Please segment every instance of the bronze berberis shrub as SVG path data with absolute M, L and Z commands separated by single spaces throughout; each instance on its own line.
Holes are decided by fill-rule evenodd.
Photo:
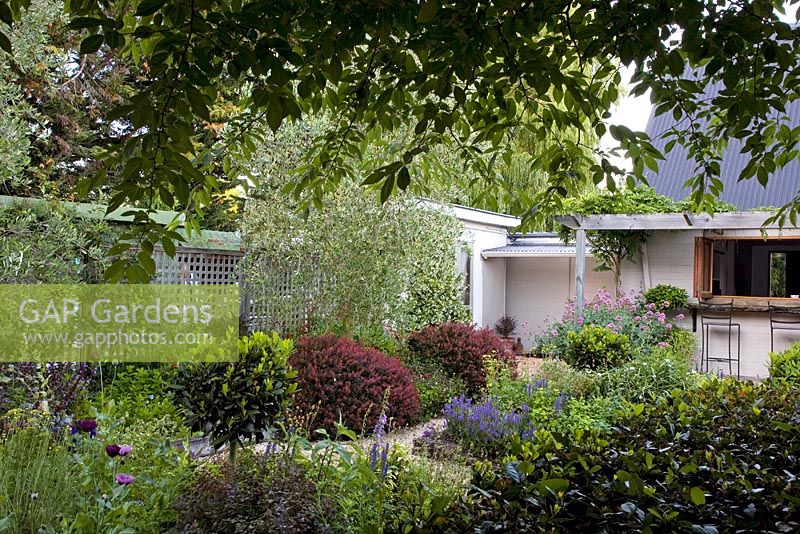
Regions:
M 607 433 L 585 432 L 563 437 L 540 433 L 538 440 L 516 445 L 513 459 L 501 466 L 487 464 L 475 472 L 469 497 L 447 513 L 447 527 L 453 531 L 551 532 L 800 532 L 800 389 L 780 385 L 742 383 L 732 379 L 714 380 L 694 390 L 678 390 L 651 406 L 638 405 Z
M 476 394 L 486 386 L 486 373 L 483 357 L 492 354 L 504 360 L 513 359 L 513 355 L 505 351 L 501 341 L 495 332 L 487 328 L 479 329 L 469 324 L 452 322 L 427 326 L 409 336 L 408 343 L 410 356 L 413 360 L 439 365 L 446 373 L 463 379 L 469 394 Z
M 335 431 L 335 424 L 340 422 L 352 430 L 373 429 L 380 414 L 385 394 L 389 392 L 386 413 L 394 425 L 402 426 L 414 421 L 420 410 L 419 398 L 411 374 L 398 360 L 372 348 L 365 347 L 350 339 L 329 335 L 304 337 L 297 342 L 295 351 L 289 362 L 297 371 L 298 390 L 294 398 L 295 413 L 312 416 L 311 429 L 323 428 L 331 432 Z

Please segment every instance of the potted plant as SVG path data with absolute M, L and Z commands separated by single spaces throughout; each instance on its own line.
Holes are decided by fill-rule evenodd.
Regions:
M 513 351 L 514 345 L 516 341 L 512 336 L 517 327 L 517 320 L 512 316 L 508 315 L 504 315 L 494 324 L 494 329 L 501 338 L 505 350 L 510 352 Z

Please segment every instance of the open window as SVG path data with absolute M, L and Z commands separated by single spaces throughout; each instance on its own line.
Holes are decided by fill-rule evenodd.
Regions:
M 796 298 L 800 293 L 800 239 L 776 238 L 764 240 L 760 238 L 719 239 L 697 238 L 695 244 L 694 293 L 697 298 L 709 298 L 713 296 L 779 298 Z

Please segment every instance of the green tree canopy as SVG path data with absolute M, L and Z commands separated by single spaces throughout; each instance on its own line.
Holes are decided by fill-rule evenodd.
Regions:
M 132 134 L 109 148 L 104 167 L 83 183 L 83 193 L 102 187 L 111 168 L 123 168 L 110 208 L 129 203 L 151 208 L 158 202 L 187 211 L 189 227 L 194 227 L 220 185 L 219 175 L 237 171 L 230 154 L 249 155 L 262 120 L 274 131 L 282 122 L 325 110 L 335 120 L 332 128 L 321 136 L 290 188 L 317 200 L 352 172 L 353 161 L 361 160 L 369 136 L 385 136 L 409 125 L 413 135 L 376 159 L 367 183 L 380 184 L 383 199 L 411 184 L 415 160 L 434 146 L 445 144 L 472 164 L 479 176 L 491 176 L 493 163 L 509 156 L 506 132 L 525 129 L 540 140 L 569 127 L 578 133 L 536 155 L 534 165 L 548 174 L 548 187 L 533 200 L 532 217 L 542 209 L 557 209 L 574 182 L 588 178 L 596 182 L 622 176 L 632 182 L 662 157 L 643 134 L 606 123 L 619 92 L 619 65 L 634 65 L 633 94 L 649 91 L 657 113 L 672 113 L 682 120 L 666 135 L 685 147 L 697 164 L 697 174 L 689 180 L 697 209 L 707 209 L 721 189 L 719 155 L 730 139 L 739 139 L 752 159 L 740 178 L 767 181 L 770 172 L 797 157 L 798 130 L 781 124 L 785 102 L 797 98 L 800 30 L 778 19 L 784 0 L 619 0 L 488 1 L 388 0 L 382 2 L 258 0 L 69 0 L 70 28 L 84 33 L 79 52 L 92 57 L 104 46 L 132 60 L 149 81 L 103 119 L 128 125 Z M 586 154 L 587 133 L 602 136 L 608 129 L 634 163 L 632 174 L 613 166 L 608 153 Z M 236 111 L 225 118 L 225 142 L 209 142 L 204 133 L 214 120 L 211 111 L 224 93 L 229 100 L 235 87 Z M 142 213 L 137 227 L 143 251 L 176 235 L 155 225 Z M 28 0 L 0 0 L 0 19 L 7 25 L 20 15 Z M 710 82 L 723 87 L 718 96 L 705 101 L 702 89 Z M 793 219 L 800 197 L 778 214 Z M 110 268 L 112 278 L 123 274 L 123 264 Z M 5 34 L 0 34 L 0 49 L 11 49 Z

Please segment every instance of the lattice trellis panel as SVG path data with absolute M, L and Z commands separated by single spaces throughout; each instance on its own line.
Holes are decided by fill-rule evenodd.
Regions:
M 172 259 L 161 250 L 154 251 L 154 259 L 156 263 L 156 275 L 153 282 L 160 284 L 233 284 L 238 283 L 240 278 L 239 263 L 242 257 L 240 252 L 213 250 L 179 248 Z

